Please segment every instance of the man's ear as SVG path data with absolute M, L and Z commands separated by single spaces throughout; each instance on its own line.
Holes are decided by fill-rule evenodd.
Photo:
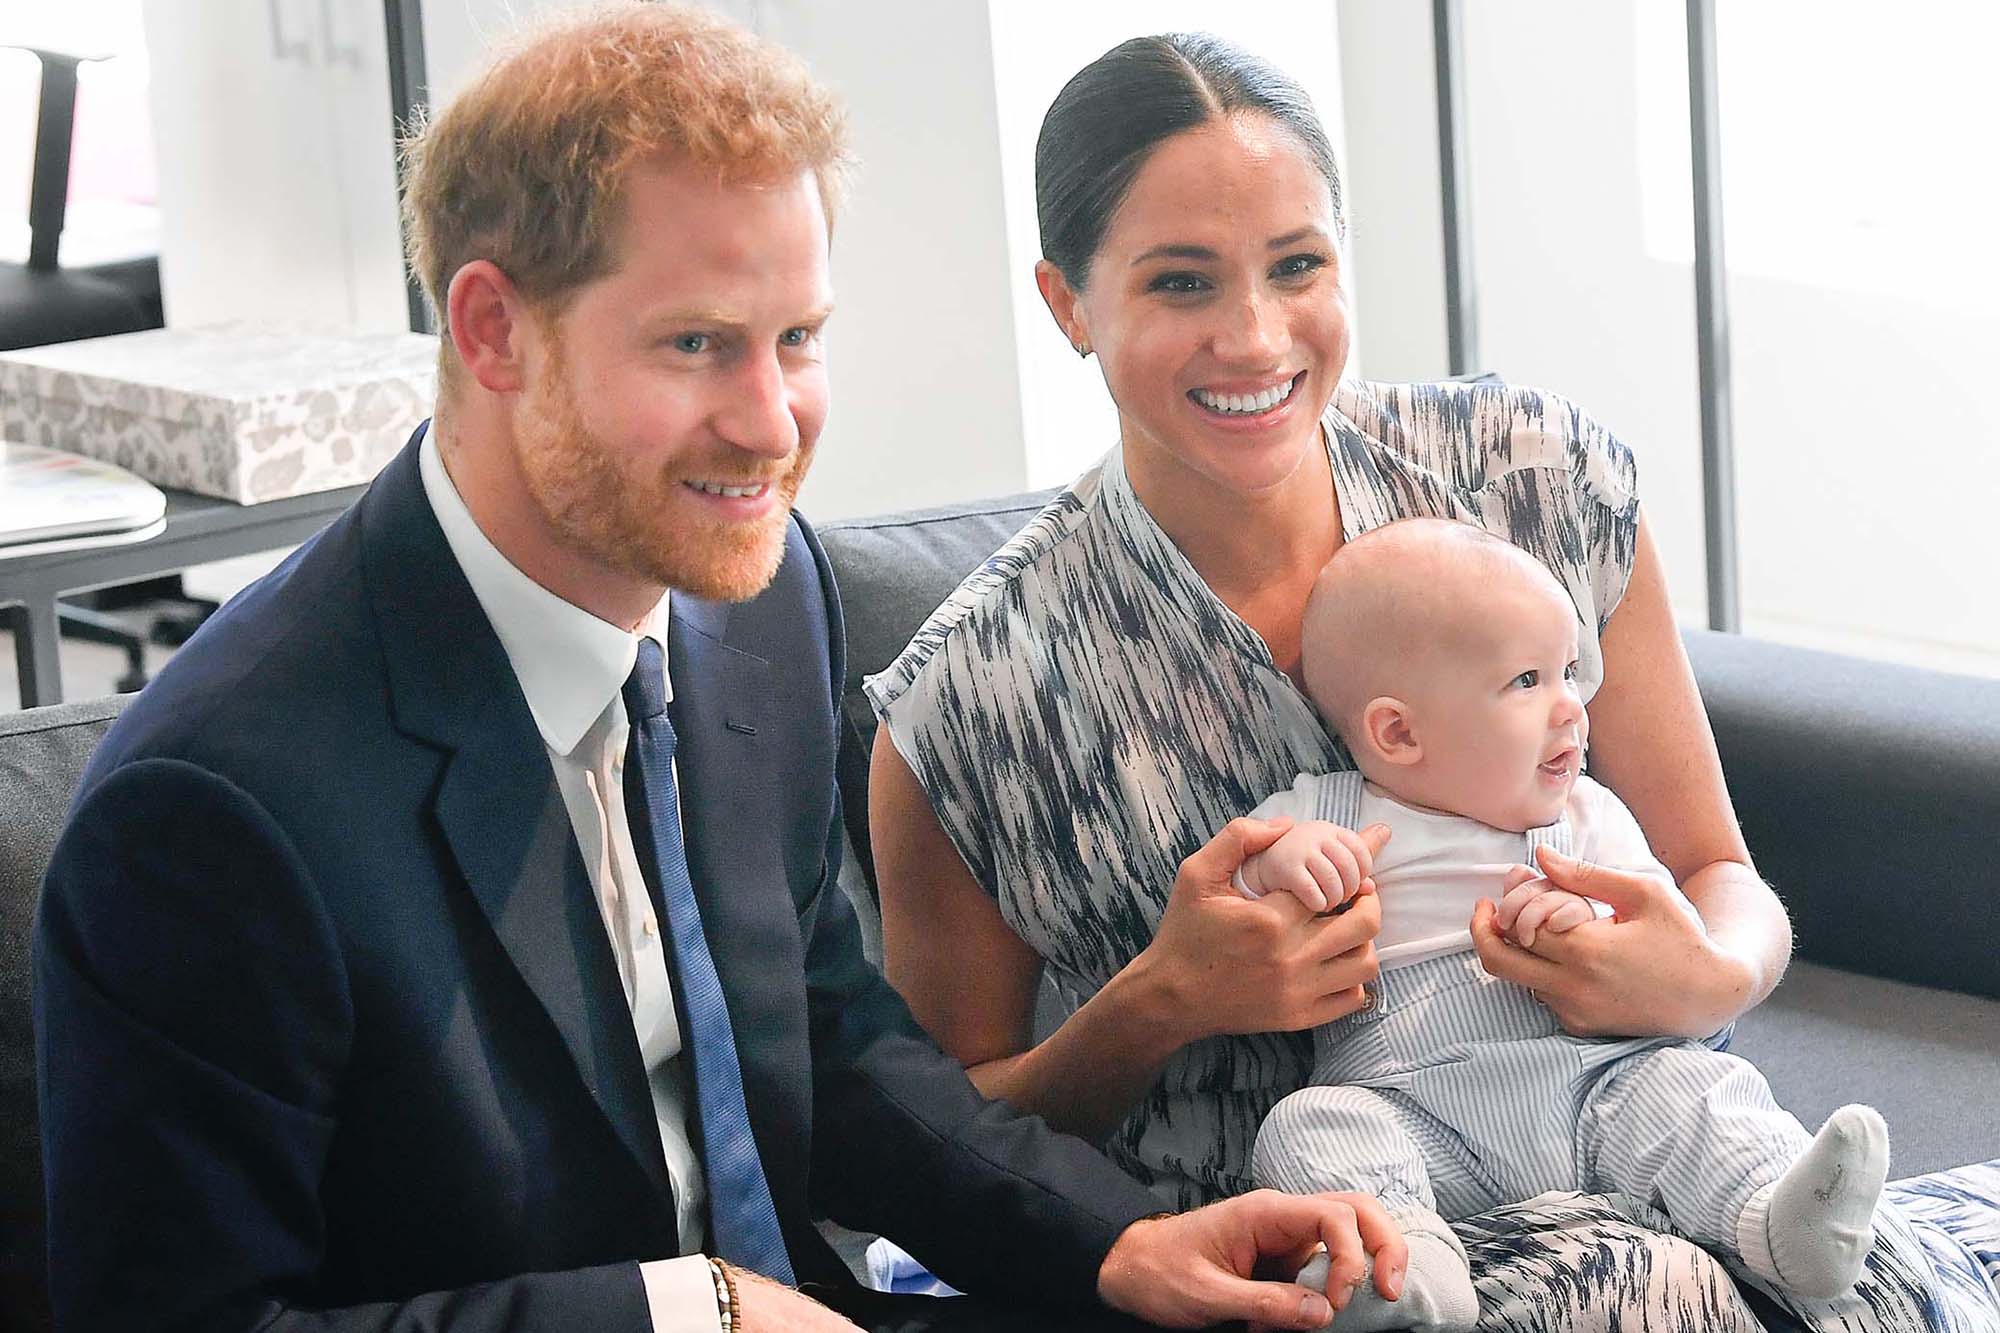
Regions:
M 475 260 L 461 267 L 452 278 L 447 293 L 445 334 L 470 378 L 492 393 L 518 392 L 528 382 L 524 359 L 525 344 L 532 335 L 532 320 L 522 296 L 498 265 L 486 260 Z
M 1065 339 L 1078 351 L 1087 351 L 1091 347 L 1087 325 L 1083 317 L 1078 293 L 1053 263 L 1044 259 L 1036 262 L 1035 273 L 1038 289 Z
M 1402 701 L 1391 696 L 1377 696 L 1363 708 L 1359 730 L 1361 742 L 1379 762 L 1400 767 L 1409 767 L 1423 760 L 1423 748 L 1415 727 L 1412 709 Z

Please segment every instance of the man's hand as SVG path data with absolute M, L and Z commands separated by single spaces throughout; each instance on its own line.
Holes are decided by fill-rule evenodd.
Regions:
M 738 1266 L 731 1266 L 730 1271 L 735 1283 L 738 1306 L 738 1328 L 745 1333 L 853 1333 L 859 1327 L 839 1314 L 805 1295 Z
M 1524 948 L 1531 948 L 1538 931 L 1561 933 L 1594 919 L 1597 911 L 1589 900 L 1556 886 L 1536 869 L 1523 865 L 1513 867 L 1503 881 L 1504 894 L 1497 906 L 1495 924 L 1512 942 Z
M 1360 834 L 1325 820 L 1299 821 L 1268 848 L 1247 858 L 1240 872 L 1243 886 L 1258 896 L 1287 891 L 1316 912 L 1324 912 L 1359 895 L 1372 873 L 1372 858 L 1389 839 L 1388 825 L 1372 825 Z
M 1357 1194 L 1292 1195 L 1262 1189 L 1177 1216 L 1135 1222 L 1116 1240 L 1100 1271 L 1098 1292 L 1107 1305 L 1161 1326 L 1194 1329 L 1231 1320 L 1246 1320 L 1258 1329 L 1318 1329 L 1348 1303 L 1372 1256 L 1375 1288 L 1389 1301 L 1400 1296 L 1408 1252 L 1400 1234 L 1376 1199 Z M 1331 1259 L 1325 1294 L 1304 1288 L 1288 1280 L 1323 1243 Z M 1277 1280 L 1258 1280 L 1259 1272 L 1275 1273 Z

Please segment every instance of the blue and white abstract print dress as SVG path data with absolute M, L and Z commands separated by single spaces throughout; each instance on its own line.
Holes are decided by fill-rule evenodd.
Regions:
M 1253 630 L 1222 604 L 1137 499 L 1114 449 L 953 594 L 894 663 L 866 683 L 872 701 L 976 879 L 995 895 L 1007 921 L 1042 957 L 1072 1011 L 1151 942 L 1181 859 L 1298 775 L 1352 768 L 1341 747 Z M 1587 698 L 1602 676 L 1595 633 L 1622 594 L 1632 563 L 1638 513 L 1631 455 L 1563 400 L 1498 386 L 1344 386 L 1324 424 L 1347 538 L 1403 516 L 1433 515 L 1474 521 L 1536 553 L 1569 589 L 1581 613 L 1581 684 Z M 1183 1208 L 1248 1189 L 1248 1152 L 1269 1105 L 1304 1082 L 1310 1041 L 1304 1034 L 1211 1039 L 1182 1051 L 1110 1145 L 1120 1163 Z
M 1257 635 L 1216 597 L 1135 496 L 1115 448 L 958 588 L 889 667 L 865 683 L 871 702 L 970 870 L 1041 959 L 1071 1013 L 1151 942 L 1182 859 L 1299 774 L 1349 769 L 1352 763 Z M 1639 506 L 1631 452 L 1563 398 L 1501 384 L 1342 384 L 1323 422 L 1345 537 L 1409 516 L 1438 516 L 1476 523 L 1534 553 L 1569 591 L 1579 614 L 1581 687 L 1587 699 L 1603 678 L 1597 635 L 1622 596 L 1633 564 Z M 1511 1208 L 1469 1227 L 1489 1329 L 1599 1327 L 1608 1308 L 1625 1328 L 1758 1327 L 1721 1268 L 1687 1246 L 1645 1233 L 1665 1220 L 1636 1206 L 1583 1198 L 1561 1210 Z M 1311 1059 L 1308 1033 L 1211 1038 L 1181 1050 L 1106 1146 L 1115 1161 L 1184 1208 L 1250 1188 L 1247 1165 L 1258 1125 L 1275 1101 L 1303 1084 Z

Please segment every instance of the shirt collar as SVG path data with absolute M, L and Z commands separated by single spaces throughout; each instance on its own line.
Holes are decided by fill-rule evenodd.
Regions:
M 553 752 L 569 755 L 618 696 L 636 661 L 638 638 L 651 637 L 660 643 L 665 663 L 670 594 L 665 594 L 634 633 L 604 620 L 545 589 L 508 560 L 478 526 L 443 465 L 435 421 L 426 430 L 420 446 L 419 469 L 425 493 L 451 551 L 504 648 L 543 740 Z M 671 673 L 666 684 L 671 698 Z

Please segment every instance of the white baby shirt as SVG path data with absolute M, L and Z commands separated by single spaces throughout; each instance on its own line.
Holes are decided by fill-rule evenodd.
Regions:
M 1375 942 L 1381 968 L 1402 967 L 1472 947 L 1469 925 L 1475 904 L 1482 898 L 1500 900 L 1504 876 L 1514 865 L 1533 864 L 1532 847 L 1542 842 L 1579 860 L 1664 879 L 1681 907 L 1700 920 L 1694 908 L 1674 886 L 1671 874 L 1653 855 L 1635 818 L 1613 793 L 1587 776 L 1578 776 L 1560 821 L 1543 829 L 1515 832 L 1497 829 L 1464 816 L 1425 809 L 1402 802 L 1353 771 L 1298 776 L 1292 788 L 1276 793 L 1251 811 L 1254 817 L 1323 820 L 1358 830 L 1378 822 L 1389 825 L 1393 836 L 1374 859 L 1373 876 L 1381 902 L 1382 928 Z M 1612 914 L 1609 905 L 1597 903 L 1599 917 Z M 1249 894 L 1239 872 L 1236 887 Z

